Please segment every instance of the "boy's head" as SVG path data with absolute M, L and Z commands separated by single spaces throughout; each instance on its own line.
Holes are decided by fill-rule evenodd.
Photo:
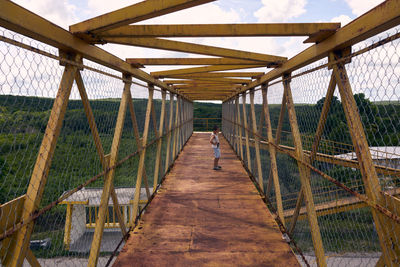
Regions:
M 216 125 L 214 125 L 213 130 L 214 133 L 217 133 L 219 129 L 220 128 Z

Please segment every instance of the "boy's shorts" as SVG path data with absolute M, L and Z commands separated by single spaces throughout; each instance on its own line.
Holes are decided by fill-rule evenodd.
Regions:
M 220 148 L 213 148 L 214 152 L 214 157 L 216 158 L 220 158 Z

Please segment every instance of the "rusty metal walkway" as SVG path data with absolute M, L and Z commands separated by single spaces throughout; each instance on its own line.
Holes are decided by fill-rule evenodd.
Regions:
M 194 133 L 177 160 L 173 168 L 166 178 L 159 192 L 152 201 L 138 226 L 130 236 L 113 266 L 300 266 L 289 245 L 282 240 L 281 232 L 240 162 L 226 141 L 221 138 L 221 145 L 222 157 L 220 161 L 221 171 L 212 170 L 213 159 L 212 150 L 208 141 L 209 133 Z

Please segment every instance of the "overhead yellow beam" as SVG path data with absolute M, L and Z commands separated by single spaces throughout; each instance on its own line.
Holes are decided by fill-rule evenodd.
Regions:
M 180 91 L 185 90 L 190 90 L 194 89 L 195 90 L 199 89 L 216 90 L 232 90 L 234 91 L 238 89 L 238 87 L 226 86 L 219 86 L 209 85 L 211 86 L 205 85 L 182 85 L 180 86 L 174 86 L 174 88 Z
M 252 60 L 259 62 L 260 65 L 269 66 L 277 65 L 285 62 L 288 58 L 283 57 L 265 54 L 244 51 L 225 48 L 203 45 L 185 42 L 169 40 L 157 38 L 140 38 L 118 37 L 107 37 L 102 39 L 104 42 L 150 48 L 174 51 L 190 53 L 207 55 L 231 58 L 239 59 Z
M 212 82 L 208 83 L 198 83 L 194 82 L 196 83 L 184 84 L 174 84 L 173 87 L 176 88 L 184 88 L 194 86 L 206 86 L 223 87 L 227 87 L 232 88 L 230 87 L 240 88 L 240 85 L 232 84 L 213 83 Z
M 163 80 L 164 83 L 169 84 L 189 84 L 195 82 L 205 82 L 203 83 L 210 82 L 220 83 L 237 84 L 246 84 L 251 82 L 251 80 L 249 79 L 243 79 L 225 78 L 196 78 L 198 79 L 186 80 Z
M 340 27 L 340 23 L 273 23 L 269 24 L 259 23 L 257 24 L 195 24 L 173 25 L 133 25 L 125 26 L 112 30 L 101 33 L 101 36 L 106 37 L 162 37 L 227 37 L 250 36 L 308 36 L 329 32 L 333 33 Z
M 215 82 L 207 80 L 198 80 L 194 79 L 192 80 L 163 80 L 163 82 L 170 85 L 171 84 L 177 84 L 175 85 L 182 84 L 210 84 L 221 85 L 221 84 L 225 85 L 227 84 L 226 82 Z M 233 83 L 228 83 L 228 84 L 235 84 Z
M 220 90 L 224 89 L 229 90 L 238 90 L 238 87 L 226 86 L 205 85 L 179 85 L 173 87 L 177 90 L 183 90 L 187 89 L 188 90 L 195 89 L 199 89 Z
M 243 92 L 282 76 L 284 73 L 288 73 L 298 69 L 308 64 L 327 56 L 330 51 L 341 49 L 345 48 L 357 43 L 400 24 L 400 0 L 387 0 L 351 22 L 342 28 L 341 28 L 332 36 L 320 43 L 314 45 L 301 52 L 286 62 L 278 68 L 272 70 L 243 88 L 239 93 Z
M 260 63 L 259 61 L 245 60 L 240 59 L 224 58 L 126 58 L 126 62 L 137 65 L 241 65 L 245 64 L 248 65 L 252 64 L 259 65 Z
M 262 65 L 221 65 L 223 66 L 215 65 L 217 66 L 196 67 L 192 68 L 178 69 L 165 71 L 151 72 L 150 74 L 154 77 L 158 78 L 171 77 L 170 75 L 191 74 L 198 73 L 202 73 L 216 71 L 226 70 L 245 69 L 251 68 L 266 67 Z
M 4 0 L 0 0 L 0 26 L 4 27 L 13 31 L 24 35 L 65 51 L 72 51 L 81 55 L 85 58 L 123 73 L 128 73 L 138 79 L 165 89 L 172 91 L 170 87 L 141 70 L 134 68 L 123 60 L 94 45 L 90 45 L 67 31 L 10 1 Z
M 170 13 L 195 6 L 214 1 L 216 0 L 167 0 L 169 1 L 161 0 L 149 0 L 140 2 L 118 10 L 104 14 L 70 26 L 69 29 L 71 33 L 86 33 L 88 32 L 95 33 L 120 27 L 121 26 L 145 20 Z
M 181 93 L 186 94 L 208 94 L 206 95 L 211 94 L 215 95 L 218 94 L 225 95 L 229 95 L 230 92 L 228 91 L 213 91 L 199 90 L 195 90 L 193 91 L 184 91 Z
M 174 78 L 185 78 L 190 79 L 201 78 L 205 78 L 226 77 L 258 77 L 264 74 L 264 72 L 211 72 L 207 73 L 188 74 L 168 75 L 167 75 L 163 77 Z

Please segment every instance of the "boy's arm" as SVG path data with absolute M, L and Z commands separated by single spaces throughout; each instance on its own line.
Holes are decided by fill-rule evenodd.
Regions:
M 214 141 L 215 137 L 213 134 L 210 139 L 210 143 L 213 144 L 214 144 Z

